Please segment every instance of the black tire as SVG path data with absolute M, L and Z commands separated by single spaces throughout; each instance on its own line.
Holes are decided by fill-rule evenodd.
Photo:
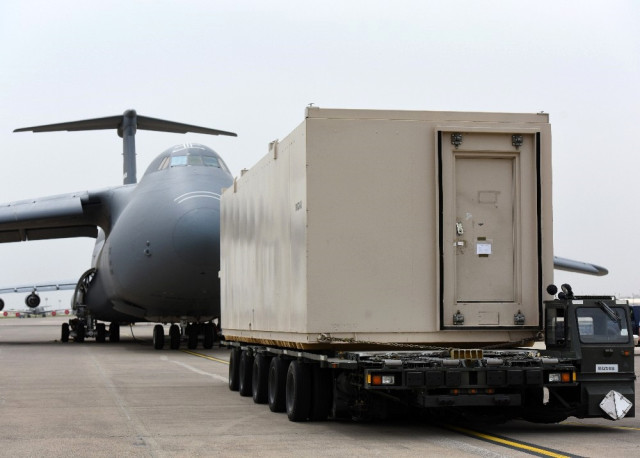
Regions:
M 120 340 L 120 327 L 118 322 L 111 322 L 109 326 L 109 341 L 112 342 L 119 342 Z
M 170 337 L 170 349 L 175 350 L 179 349 L 180 345 L 180 329 L 178 325 L 174 324 L 173 323 L 170 327 L 169 335 Z
M 191 325 L 187 327 L 188 341 L 187 345 L 188 349 L 195 349 L 197 348 L 198 338 L 198 326 L 194 324 Z
M 239 395 L 247 397 L 252 395 L 252 384 L 253 364 L 254 358 L 250 351 L 243 350 L 240 357 L 239 374 Z
M 69 323 L 63 323 L 61 327 L 61 342 L 67 343 L 69 340 L 70 331 L 69 327 Z
M 289 420 L 296 422 L 305 421 L 309 419 L 311 411 L 311 366 L 294 359 L 289 366 L 286 379 L 286 409 Z
M 236 347 L 231 349 L 230 357 L 229 372 L 228 381 L 230 391 L 239 391 L 239 372 L 240 358 L 241 350 Z
M 266 404 L 268 401 L 268 382 L 270 359 L 271 358 L 262 353 L 258 353 L 254 358 L 252 374 L 252 393 L 253 401 L 258 404 Z
M 157 324 L 154 326 L 153 335 L 153 344 L 155 349 L 157 350 L 161 350 L 164 346 L 164 328 L 161 324 Z
M 268 401 L 269 407 L 272 412 L 284 412 L 286 409 L 286 384 L 287 372 L 289 364 L 289 360 L 286 360 L 279 357 L 273 357 L 269 365 L 268 386 Z
M 74 341 L 80 343 L 84 342 L 86 329 L 84 323 L 79 323 L 76 327 L 76 335 L 74 339 Z
M 209 322 L 204 325 L 204 329 L 203 346 L 206 349 L 210 349 L 213 347 L 214 339 L 214 327 L 213 323 Z
M 100 343 L 104 343 L 106 340 L 106 327 L 104 323 L 97 323 L 96 326 L 96 342 Z
M 333 400 L 333 381 L 331 371 L 320 367 L 316 363 L 312 368 L 312 382 L 311 405 L 310 420 L 315 421 L 323 421 L 327 419 L 332 408 Z

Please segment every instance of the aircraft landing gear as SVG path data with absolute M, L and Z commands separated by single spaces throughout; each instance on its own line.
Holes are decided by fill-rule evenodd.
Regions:
M 120 324 L 117 322 L 111 322 L 109 326 L 109 341 L 112 342 L 119 342 L 120 338 Z
M 164 344 L 164 329 L 163 325 L 159 324 L 156 324 L 153 331 L 153 344 L 155 349 L 159 350 L 163 348 Z
M 181 336 L 180 327 L 176 324 L 171 324 L 169 333 L 170 339 L 170 349 L 175 350 L 179 349 L 180 345 Z
M 70 330 L 69 327 L 69 323 L 63 323 L 61 329 L 61 342 L 65 343 L 69 341 Z

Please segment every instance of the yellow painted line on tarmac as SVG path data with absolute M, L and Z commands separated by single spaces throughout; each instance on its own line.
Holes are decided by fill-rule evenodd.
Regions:
M 550 449 L 543 448 L 530 444 L 501 437 L 475 431 L 464 428 L 451 425 L 445 425 L 446 428 L 462 433 L 471 437 L 475 437 L 488 442 L 495 443 L 520 451 L 526 451 L 539 456 L 545 456 L 559 458 L 568 458 L 576 455 L 573 455 Z
M 624 426 L 617 426 L 611 425 L 613 426 L 606 425 L 585 423 L 571 422 L 563 421 L 559 426 L 565 425 L 574 426 L 578 426 L 588 428 L 616 429 L 640 431 L 640 428 L 636 427 Z
M 217 362 L 225 364 L 227 364 L 228 366 L 229 362 L 228 361 L 217 358 L 207 355 L 187 350 L 182 349 L 181 351 L 187 354 L 188 354 L 206 359 Z

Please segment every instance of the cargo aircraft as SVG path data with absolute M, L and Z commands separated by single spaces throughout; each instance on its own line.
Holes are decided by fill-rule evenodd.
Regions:
M 90 267 L 72 286 L 74 290 L 72 304 L 76 317 L 62 325 L 61 340 L 65 342 L 71 338 L 80 342 L 92 336 L 98 341 L 119 341 L 121 324 L 137 322 L 172 323 L 169 330 L 170 348 L 177 349 L 183 336 L 187 338 L 189 348 L 195 348 L 201 335 L 205 347 L 212 347 L 220 317 L 219 254 L 220 193 L 233 183 L 233 177 L 221 157 L 213 150 L 203 145 L 187 143 L 169 148 L 152 161 L 138 184 L 136 179 L 135 136 L 137 129 L 179 133 L 193 132 L 202 134 L 238 136 L 231 132 L 162 120 L 138 115 L 135 110 L 126 110 L 123 115 L 15 129 L 15 132 L 37 132 L 115 129 L 123 140 L 124 182 L 122 186 L 26 200 L 0 205 L 0 243 L 75 237 L 91 237 L 96 239 Z M 153 333 L 155 349 L 162 348 L 165 340 L 164 327 L 157 323 Z M 25 302 L 31 308 L 37 308 L 40 301 L 35 285 Z

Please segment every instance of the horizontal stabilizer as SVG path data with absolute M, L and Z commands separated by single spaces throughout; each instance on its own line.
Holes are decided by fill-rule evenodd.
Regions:
M 560 270 L 597 276 L 603 276 L 608 274 L 608 270 L 606 268 L 593 264 L 554 256 L 554 269 Z
M 203 134 L 232 136 L 237 137 L 236 133 L 220 130 L 137 115 L 135 110 L 131 109 L 126 111 L 121 115 L 68 122 L 20 128 L 13 130 L 19 132 L 31 131 L 35 133 L 39 132 L 96 130 L 115 129 L 120 137 L 123 138 L 123 183 L 127 185 L 136 183 L 135 136 L 137 129 L 184 134 L 188 132 Z
M 135 110 L 128 110 L 122 115 L 60 123 L 29 127 L 15 129 L 14 132 L 23 132 L 27 131 L 38 132 L 69 131 L 116 129 L 121 133 L 123 122 L 123 118 L 131 118 L 135 117 L 137 122 L 135 126 L 137 129 L 177 133 L 183 134 L 188 132 L 213 135 L 237 136 L 236 133 L 170 121 L 160 119 L 137 115 Z

